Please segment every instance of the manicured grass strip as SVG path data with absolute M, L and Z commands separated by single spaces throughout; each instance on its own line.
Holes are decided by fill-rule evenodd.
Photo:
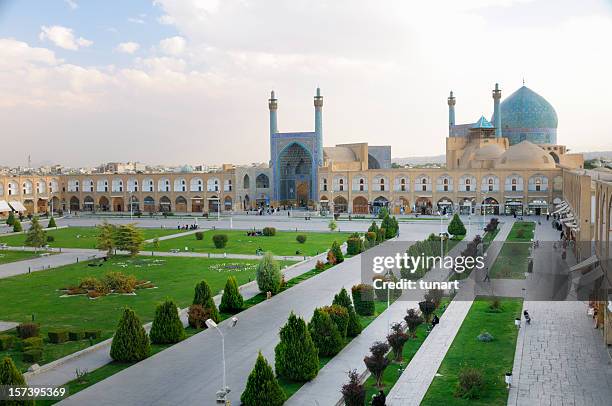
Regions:
M 362 329 L 364 329 L 377 318 L 380 314 L 386 310 L 387 306 L 387 301 L 375 301 L 375 314 L 372 316 L 358 316 L 362 326 Z M 288 398 L 297 392 L 305 383 L 300 382 L 296 382 L 290 381 L 279 377 L 279 382 L 285 393 Z M 319 356 L 319 370 L 325 366 L 334 357 L 323 357 Z M 348 345 L 352 339 L 351 337 L 347 337 L 346 341 L 344 346 Z
M 54 241 L 47 244 L 54 248 L 77 248 L 96 249 L 98 230 L 96 227 L 69 227 L 53 230 L 46 230 L 46 234 L 53 237 Z M 145 240 L 161 237 L 186 231 L 180 230 L 164 228 L 140 228 L 143 234 Z M 23 246 L 26 239 L 26 234 L 18 234 L 20 235 L 0 236 L 0 243 L 5 243 L 10 246 Z
M 66 384 L 69 395 L 73 395 L 109 377 L 135 364 L 133 363 L 128 363 L 112 362 L 93 371 L 88 371 L 88 374 L 81 380 L 74 379 Z M 172 346 L 172 344 L 163 344 L 165 345 L 151 344 L 151 356 L 160 352 Z M 185 339 L 186 339 L 202 331 L 197 329 L 189 328 L 185 328 Z M 42 401 L 37 401 L 35 404 L 45 406 L 52 405 L 59 402 L 59 400 L 44 400 Z
M 195 234 L 168 240 L 160 241 L 158 250 L 167 252 L 174 250 L 208 253 L 246 254 L 255 255 L 258 249 L 278 255 L 284 255 L 288 256 L 299 255 L 313 256 L 328 250 L 333 241 L 344 243 L 350 234 L 337 232 L 333 233 L 325 232 L 279 231 L 273 236 L 247 236 L 247 230 L 224 230 L 219 229 L 204 231 L 203 240 L 197 240 Z M 228 236 L 227 245 L 223 248 L 216 248 L 211 238 L 217 234 L 224 234 Z M 296 241 L 296 236 L 301 234 L 308 236 L 306 242 L 302 245 Z M 150 243 L 144 249 L 152 249 Z
M 525 279 L 525 274 L 528 270 L 529 257 L 530 255 L 531 241 L 534 237 L 535 223 L 531 222 L 519 222 L 514 223 L 512 228 L 491 270 L 490 275 L 493 278 L 520 279 Z
M 210 286 L 213 294 L 218 294 L 224 287 L 229 275 L 236 277 L 238 284 L 242 285 L 255 279 L 257 261 L 177 257 L 137 257 L 133 259 L 121 256 L 112 258 L 99 267 L 89 267 L 87 261 L 50 270 L 0 279 L 0 320 L 20 322 L 30 321 L 34 314 L 35 321 L 41 325 L 41 336 L 46 337 L 49 330 L 58 329 L 81 330 L 102 330 L 102 340 L 111 337 L 124 307 L 128 306 L 135 311 L 144 324 L 153 320 L 156 304 L 171 296 L 180 308 L 188 307 L 192 302 L 195 284 L 204 279 Z M 158 288 L 138 290 L 136 296 L 112 295 L 93 300 L 83 296 L 62 298 L 59 289 L 71 285 L 78 285 L 79 281 L 86 277 L 103 278 L 107 272 L 121 272 L 127 275 L 133 275 L 139 280 L 149 280 Z M 45 344 L 45 357 L 41 364 L 55 360 L 87 346 L 87 342 L 83 341 L 82 346 Z M 20 353 L 15 360 L 21 369 L 25 369 L 29 365 L 22 363 Z M 293 262 L 281 261 L 281 266 L 285 266 Z M 6 352 L 0 351 L 0 359 Z
M 14 262 L 26 260 L 39 257 L 39 256 L 42 251 L 35 253 L 31 251 L 16 251 L 0 250 L 0 264 L 4 264 Z
M 393 362 L 389 365 L 383 374 L 383 382 L 384 386 L 383 390 L 387 395 L 399 378 L 401 374 L 400 368 L 404 369 L 412 359 L 422 344 L 427 339 L 429 325 L 421 324 L 417 329 L 415 338 L 411 338 L 404 346 L 403 351 L 403 361 L 401 365 Z M 378 394 L 379 390 L 376 386 L 376 379 L 370 375 L 363 385 L 366 390 L 366 400 L 370 400 L 374 394 Z M 434 313 L 440 318 L 449 304 L 449 298 L 444 298 L 441 302 L 439 306 Z M 387 358 L 394 359 L 393 351 L 391 351 Z
M 501 300 L 502 312 L 490 312 L 490 301 L 480 297 L 474 302 L 444 359 L 438 371 L 441 376 L 435 377 L 421 405 L 447 405 L 470 406 L 479 405 L 488 406 L 499 405 L 507 405 L 508 391 L 504 382 L 504 374 L 512 370 L 518 331 L 514 324 L 514 319 L 520 316 L 522 305 L 522 299 L 505 299 Z M 484 381 L 484 386 L 478 399 L 464 399 L 455 397 L 459 374 L 463 367 L 473 367 L 481 371 Z M 495 339 L 490 342 L 479 342 L 476 337 L 485 331 L 490 333 Z

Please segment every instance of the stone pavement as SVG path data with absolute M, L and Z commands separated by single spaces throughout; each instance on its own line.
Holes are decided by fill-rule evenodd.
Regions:
M 89 250 L 85 251 L 81 250 L 65 250 L 61 253 L 52 255 L 38 257 L 26 260 L 8 263 L 0 265 L 0 279 L 17 275 L 47 270 L 75 263 L 79 261 L 83 261 L 104 256 L 105 254 L 96 250 Z M 11 247 L 11 250 L 19 250 L 21 249 Z
M 473 282 L 475 278 L 482 278 L 477 272 L 473 272 L 468 279 L 464 280 L 459 291 L 440 319 L 440 324 L 435 327 L 421 346 L 396 383 L 387 395 L 387 405 L 392 406 L 398 406 L 419 405 L 424 397 L 472 304 L 475 297 L 475 288 L 478 284 Z M 500 251 L 502 244 L 492 244 L 487 251 L 486 264 L 490 269 Z M 513 223 L 510 219 L 505 219 L 494 241 L 505 241 Z
M 587 303 L 569 299 L 565 301 L 540 301 L 528 291 L 523 308 L 528 310 L 533 322 L 529 325 L 523 325 L 519 333 L 513 368 L 513 384 L 509 394 L 508 405 L 530 406 L 535 405 L 562 405 L 589 406 L 612 405 L 612 365 L 600 331 L 594 329 L 593 319 L 587 315 Z M 542 267 L 545 263 L 551 261 L 550 253 L 535 249 L 534 268 L 534 277 L 537 277 L 538 271 L 550 272 L 550 267 Z M 536 239 L 543 241 L 554 241 L 558 239 L 558 235 L 546 221 L 536 228 Z M 562 268 L 557 266 L 552 269 Z

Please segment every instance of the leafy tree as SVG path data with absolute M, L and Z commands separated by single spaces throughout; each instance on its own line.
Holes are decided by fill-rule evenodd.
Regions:
M 328 313 L 321 309 L 317 308 L 314 312 L 313 316 L 308 326 L 309 331 L 313 341 L 318 350 L 319 356 L 332 356 L 337 354 L 342 349 L 343 343 L 342 335 Z
M 349 382 L 343 385 L 341 391 L 343 398 L 345 406 L 363 406 L 365 402 L 366 391 L 363 385 L 360 381 L 360 377 L 356 370 L 348 371 Z
M 347 292 L 345 288 L 342 288 L 340 292 L 334 296 L 332 304 L 342 306 L 347 309 L 349 317 L 347 327 L 347 337 L 355 337 L 361 333 L 362 327 L 359 319 L 354 309 L 352 301 Z
M 364 362 L 367 368 L 376 379 L 376 384 L 377 388 L 382 389 L 382 378 L 385 368 L 390 364 L 390 360 L 386 355 L 389 350 L 390 346 L 386 343 L 377 341 L 370 348 L 370 355 L 368 355 L 364 358 Z
M 336 230 L 338 226 L 336 221 L 332 219 L 328 224 L 328 226 L 329 230 L 333 232 L 334 231 Z
M 278 262 L 274 258 L 272 254 L 268 252 L 263 257 L 258 264 L 256 277 L 259 288 L 261 292 L 270 292 L 273 294 L 279 293 L 281 286 L 282 276 Z
M 184 328 L 179 316 L 176 304 L 172 300 L 168 300 L 158 305 L 156 309 L 155 315 L 150 332 L 150 338 L 152 343 L 157 344 L 172 344 L 181 341 L 185 336 Z
M 10 226 L 13 226 L 15 221 L 15 215 L 13 211 L 10 211 L 6 221 L 6 224 Z
M 398 363 L 402 361 L 403 357 L 403 348 L 405 344 L 409 339 L 409 335 L 405 333 L 399 323 L 395 323 L 391 325 L 391 332 L 387 336 L 387 340 L 389 344 L 393 350 L 395 356 L 394 361 Z
M 51 217 L 49 220 L 47 227 L 48 228 L 55 228 L 57 227 L 56 222 L 54 218 L 55 217 Z
M 270 365 L 259 351 L 255 365 L 248 377 L 246 387 L 241 396 L 241 403 L 245 406 L 279 406 L 283 405 L 286 399 L 285 393 L 278 382 Z
M 110 355 L 113 360 L 121 362 L 135 362 L 140 361 L 148 357 L 150 352 L 150 344 L 149 339 L 139 319 L 133 310 L 126 308 L 119 322 L 117 330 L 112 340 Z
M 115 234 L 116 239 L 115 242 L 117 249 L 124 251 L 128 251 L 131 256 L 135 256 L 141 251 L 143 247 L 144 239 L 142 231 L 138 229 L 132 224 L 125 225 L 121 225 Z
M 297 382 L 304 382 L 312 380 L 318 374 L 319 364 L 318 351 L 315 345 L 304 320 L 291 312 L 287 322 L 280 330 L 280 341 L 275 348 L 275 369 L 278 376 L 284 378 Z
M 449 224 L 447 229 L 449 234 L 454 235 L 465 235 L 467 231 L 465 227 L 458 214 L 456 213 L 455 213 L 452 218 L 451 222 Z
M 107 255 L 111 256 L 115 247 L 115 239 L 116 227 L 104 220 L 103 224 L 97 226 L 98 230 L 97 239 L 97 248 L 100 250 L 107 251 Z
M 37 217 L 33 217 L 31 221 L 31 225 L 29 230 L 27 231 L 26 236 L 25 245 L 37 249 L 45 245 L 47 241 L 46 234 L 39 222 Z
M 13 232 L 19 232 L 23 231 L 23 229 L 21 223 L 19 219 L 14 219 L 13 224 Z
M 226 283 L 219 308 L 221 312 L 231 313 L 235 313 L 241 310 L 243 306 L 243 298 L 239 291 L 238 285 L 235 276 L 229 276 Z
M 9 386 L 26 387 L 26 382 L 23 376 L 10 357 L 4 357 L 0 363 L 0 386 Z M 33 405 L 36 403 L 32 400 L 11 401 L 5 400 L 0 404 L 8 406 L 18 406 Z
M 210 313 L 210 317 L 213 321 L 218 322 L 220 321 L 220 317 L 215 303 L 213 297 L 211 289 L 207 282 L 203 280 L 197 284 L 195 288 L 193 303 L 195 305 L 201 305 L 206 312 Z
M 344 257 L 339 243 L 336 241 L 334 241 L 331 246 L 330 250 L 333 254 L 336 261 L 335 263 L 340 263 L 344 261 Z
M 406 322 L 409 331 L 413 337 L 416 337 L 416 330 L 424 321 L 416 309 L 407 309 L 407 315 L 403 318 Z

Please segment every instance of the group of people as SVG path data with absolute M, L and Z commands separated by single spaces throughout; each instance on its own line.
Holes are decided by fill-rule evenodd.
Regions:
M 183 226 L 179 224 L 178 226 L 177 224 L 177 230 L 195 230 L 199 228 L 200 227 L 196 224 L 186 225 Z

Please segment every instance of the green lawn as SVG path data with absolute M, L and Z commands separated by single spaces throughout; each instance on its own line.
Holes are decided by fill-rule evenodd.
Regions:
M 42 336 L 46 337 L 47 331 L 56 328 L 79 329 L 102 329 L 104 339 L 112 336 L 122 310 L 126 305 L 135 310 L 143 323 L 152 321 L 156 304 L 168 297 L 173 298 L 182 309 L 191 303 L 195 284 L 202 279 L 206 279 L 215 295 L 223 289 L 228 276 L 234 275 L 240 285 L 255 279 L 256 261 L 196 258 L 162 257 L 143 257 L 132 259 L 125 257 L 113 258 L 100 267 L 90 267 L 84 262 L 46 271 L 0 279 L 0 320 L 20 322 L 29 321 L 34 316 L 36 322 L 40 323 Z M 93 300 L 83 296 L 61 298 L 62 293 L 57 289 L 71 285 L 77 285 L 80 279 L 90 276 L 100 277 L 111 270 L 135 275 L 137 279 L 150 280 L 158 289 L 138 290 L 136 296 L 112 295 Z M 43 364 L 88 346 L 89 342 L 81 341 L 58 345 L 46 344 Z M 21 361 L 20 354 L 11 354 L 21 369 L 28 366 Z M 282 267 L 291 262 L 281 262 Z M 0 351 L 0 358 L 7 353 Z
M 54 236 L 55 241 L 48 243 L 50 247 L 59 248 L 57 247 L 68 248 L 87 248 L 92 249 L 96 248 L 98 231 L 96 227 L 71 227 L 67 228 L 62 228 L 55 230 L 46 230 L 47 236 Z M 145 240 L 178 233 L 182 230 L 171 229 L 151 228 L 141 228 L 144 236 Z M 5 243 L 10 246 L 23 246 L 26 238 L 25 234 L 0 237 L 0 243 Z
M 41 254 L 28 251 L 16 251 L 0 250 L 0 264 L 5 264 L 7 263 L 20 261 L 35 258 Z
M 186 246 L 188 251 L 211 253 L 255 254 L 257 249 L 261 248 L 264 252 L 270 251 L 276 255 L 303 255 L 312 256 L 328 250 L 334 240 L 344 243 L 350 234 L 346 233 L 277 231 L 275 236 L 247 236 L 246 230 L 209 230 L 204 232 L 203 240 L 197 240 L 195 235 L 189 235 L 159 242 L 159 251 L 167 252 L 174 249 L 185 251 Z M 217 249 L 214 245 L 212 237 L 217 234 L 227 234 L 228 242 L 225 248 Z M 296 241 L 296 236 L 300 234 L 306 235 L 308 240 L 302 245 Z M 145 249 L 151 249 L 150 243 Z
M 489 311 L 490 301 L 482 298 L 474 302 L 444 359 L 438 371 L 441 376 L 435 376 L 421 405 L 447 405 L 472 406 L 477 405 L 490 406 L 497 405 L 501 406 L 507 404 L 508 391 L 504 382 L 504 374 L 512 370 L 518 331 L 514 324 L 514 319 L 520 316 L 522 305 L 522 299 L 505 299 L 501 300 L 502 312 L 496 313 Z M 458 383 L 458 374 L 463 367 L 474 367 L 483 373 L 484 386 L 478 399 L 465 399 L 456 397 L 455 393 Z M 493 342 L 479 342 L 476 337 L 486 331 L 493 335 Z
M 425 324 L 421 324 L 416 331 L 416 337 L 409 340 L 404 346 L 402 354 L 403 354 L 403 360 L 402 365 L 393 362 L 388 366 L 383 374 L 384 394 L 388 394 L 399 378 L 400 374 L 400 367 L 404 368 L 412 359 L 428 335 L 427 330 L 429 326 Z M 366 389 L 366 400 L 370 400 L 374 394 L 378 394 L 379 390 L 376 386 L 376 381 L 374 377 L 370 375 L 364 384 L 364 388 Z M 449 298 L 444 298 L 439 306 L 434 313 L 441 317 L 449 303 Z M 392 350 L 388 358 L 394 359 Z
M 530 254 L 531 242 L 534 236 L 535 223 L 531 222 L 515 222 L 490 272 L 491 278 L 518 279 L 525 279 L 525 274 L 528 270 L 528 266 Z
M 361 323 L 362 329 L 364 329 L 372 322 L 383 312 L 387 309 L 387 301 L 375 301 L 375 314 L 372 316 L 358 316 Z M 288 398 L 297 392 L 304 384 L 303 382 L 296 382 L 290 381 L 282 378 L 278 378 L 279 382 L 285 393 Z M 319 370 L 325 366 L 333 357 L 319 357 Z M 345 346 L 349 344 L 352 339 L 350 337 L 346 339 Z

